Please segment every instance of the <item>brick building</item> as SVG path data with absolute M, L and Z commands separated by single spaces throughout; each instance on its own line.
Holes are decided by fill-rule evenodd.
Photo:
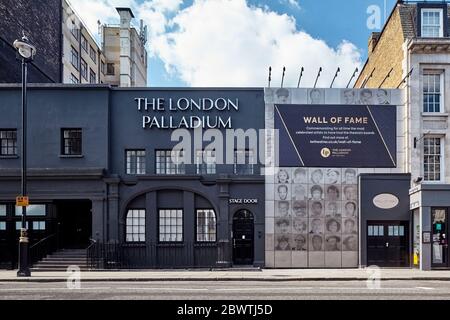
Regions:
M 404 140 L 398 142 L 398 147 L 403 149 L 405 171 L 411 173 L 410 207 L 413 218 L 413 238 L 415 257 L 415 263 L 423 269 L 449 267 L 448 231 L 448 216 L 450 205 L 450 171 L 447 164 L 450 158 L 450 134 L 448 113 L 450 109 L 449 96 L 450 51 L 449 6 L 448 1 L 436 2 L 420 2 L 398 1 L 384 27 L 380 33 L 374 33 L 370 36 L 368 45 L 369 49 L 368 59 L 355 85 L 358 88 L 391 88 L 404 87 L 404 99 L 406 108 L 402 113 L 402 120 L 405 124 Z

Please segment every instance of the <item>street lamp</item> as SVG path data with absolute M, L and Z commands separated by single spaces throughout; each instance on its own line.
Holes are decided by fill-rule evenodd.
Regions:
M 27 64 L 32 61 L 36 52 L 36 48 L 30 44 L 24 33 L 21 40 L 15 40 L 13 44 L 19 55 L 22 61 L 22 139 L 21 172 L 21 197 L 27 197 L 26 178 L 26 163 L 27 157 L 26 150 L 27 152 L 26 144 L 27 128 L 26 124 L 27 120 Z M 26 220 L 26 204 L 22 204 L 22 224 L 19 241 L 19 268 L 17 274 L 18 277 L 29 277 L 31 274 L 28 264 L 28 240 Z

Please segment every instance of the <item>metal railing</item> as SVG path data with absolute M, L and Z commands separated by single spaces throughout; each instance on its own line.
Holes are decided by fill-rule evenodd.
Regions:
M 198 243 L 194 242 L 174 243 L 145 243 L 141 244 L 123 243 L 104 243 L 94 242 L 87 250 L 87 264 L 90 269 L 135 269 L 164 268 L 168 269 L 185 268 L 215 268 L 217 264 L 217 243 Z
M 29 264 L 31 265 L 41 260 L 46 256 L 51 253 L 57 250 L 58 245 L 57 240 L 56 233 L 54 233 L 40 240 L 34 244 L 30 246 L 29 253 L 30 253 L 30 257 Z

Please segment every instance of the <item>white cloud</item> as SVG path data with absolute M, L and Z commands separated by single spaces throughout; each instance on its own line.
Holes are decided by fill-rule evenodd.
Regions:
M 305 32 L 297 30 L 295 19 L 285 14 L 281 15 L 269 10 L 249 6 L 245 0 L 195 0 L 193 5 L 179 12 L 170 22 L 175 26 L 174 31 L 164 33 L 154 38 L 150 48 L 164 61 L 167 71 L 178 76 L 189 85 L 196 86 L 263 86 L 267 85 L 268 67 L 272 65 L 274 85 L 279 85 L 283 66 L 287 68 L 285 82 L 286 86 L 296 86 L 300 67 L 305 66 L 303 85 L 313 86 L 319 66 L 323 67 L 323 74 L 317 86 L 329 86 L 337 67 L 341 67 L 341 73 L 335 83 L 336 87 L 346 84 L 355 67 L 361 64 L 360 51 L 350 42 L 344 41 L 336 48 L 329 47 L 324 41 L 315 39 Z
M 346 85 L 355 68 L 361 66 L 361 52 L 351 43 L 344 40 L 336 48 L 332 48 L 323 41 L 297 29 L 295 19 L 287 14 L 279 14 L 270 10 L 267 6 L 260 8 L 251 6 L 244 0 L 194 0 L 193 4 L 180 11 L 183 0 L 147 0 L 139 3 L 135 0 L 70 0 L 90 29 L 96 34 L 97 20 L 109 23 L 118 23 L 118 15 L 115 6 L 130 6 L 138 19 L 143 19 L 149 27 L 149 47 L 150 55 L 160 58 L 163 62 L 167 71 L 171 77 L 176 76 L 190 86 L 267 86 L 268 67 L 272 66 L 273 86 L 279 85 L 283 66 L 287 68 L 285 86 L 296 86 L 300 67 L 304 65 L 305 69 L 302 86 L 312 86 L 319 68 L 323 66 L 323 72 L 317 86 L 328 87 L 338 66 L 342 70 L 334 86 Z M 297 0 L 282 0 L 294 5 L 299 5 Z
M 280 0 L 281 5 L 282 4 L 286 4 L 296 9 L 301 9 L 300 5 L 298 0 Z

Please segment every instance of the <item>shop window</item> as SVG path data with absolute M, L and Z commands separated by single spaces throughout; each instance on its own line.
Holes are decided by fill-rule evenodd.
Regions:
M 156 150 L 156 174 L 164 174 L 168 175 L 177 174 L 185 174 L 185 165 L 183 161 L 183 155 L 184 155 L 183 151 L 165 150 Z
M 253 151 L 251 150 L 235 150 L 234 155 L 234 174 L 239 175 L 252 175 L 254 172 L 253 166 L 254 162 L 254 158 Z
M 38 231 L 45 231 L 46 229 L 46 222 L 44 221 L 34 221 L 32 222 L 33 230 Z
M 62 147 L 61 154 L 64 155 L 81 155 L 82 153 L 82 130 L 80 129 L 62 129 Z
M 27 216 L 46 216 L 46 205 L 42 204 L 43 205 L 39 204 L 40 205 L 29 205 L 27 208 L 26 212 Z M 17 216 L 21 216 L 22 214 L 22 207 L 17 207 L 16 205 L 15 210 L 15 215 Z
M 199 242 L 216 242 L 216 232 L 217 234 L 216 225 L 216 216 L 214 210 L 210 209 L 198 209 L 196 212 L 196 234 L 197 232 L 196 240 Z
M 126 221 L 126 242 L 145 242 L 145 218 L 146 212 L 142 209 L 130 209 L 127 214 Z
M 436 38 L 439 37 L 443 37 L 443 9 L 421 9 L 421 37 L 432 37 Z
M 16 156 L 17 154 L 17 130 L 15 129 L 9 129 L 5 130 L 0 130 L 0 155 L 3 156 Z
M 423 76 L 423 111 L 430 113 L 440 113 L 443 109 L 443 99 L 442 95 L 443 89 L 443 74 L 439 72 L 427 71 Z
M 203 174 L 201 175 L 212 174 L 216 174 L 216 152 L 213 150 L 197 150 L 196 153 L 196 158 L 197 174 Z
M 177 209 L 159 209 L 159 242 L 183 242 L 183 210 Z
M 141 175 L 146 173 L 146 151 L 144 150 L 126 150 L 126 173 L 132 175 Z
M 424 181 L 441 181 L 441 177 L 443 176 L 442 172 L 442 161 L 443 147 L 441 143 L 441 137 L 425 137 L 424 140 Z

